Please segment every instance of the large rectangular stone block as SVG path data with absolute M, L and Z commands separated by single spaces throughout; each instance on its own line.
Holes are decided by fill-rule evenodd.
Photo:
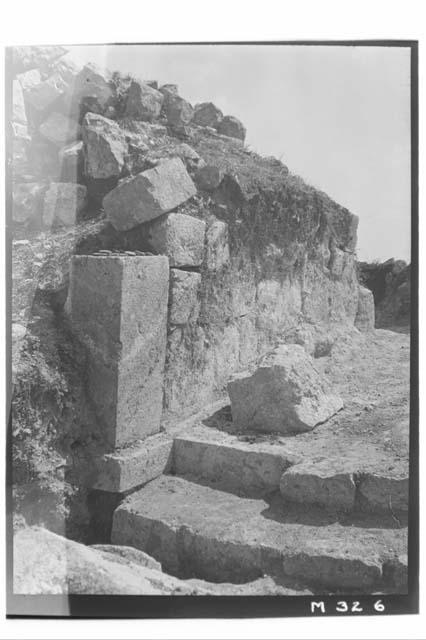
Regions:
M 108 219 L 116 230 L 127 230 L 158 217 L 174 209 L 196 194 L 196 188 L 183 163 L 180 158 L 172 158 L 161 162 L 153 168 L 121 181 L 118 186 L 107 194 L 103 201 L 104 210 Z
M 71 317 L 74 329 L 88 349 L 88 390 L 99 420 L 105 431 L 106 444 L 111 448 L 127 444 L 159 431 L 163 400 L 163 382 L 165 355 L 169 276 L 168 259 L 162 256 L 133 256 L 126 254 L 112 254 L 103 256 L 75 256 L 72 263 L 71 278 Z

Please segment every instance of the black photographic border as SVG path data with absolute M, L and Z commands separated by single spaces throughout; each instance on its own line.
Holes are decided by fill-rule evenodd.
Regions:
M 349 594 L 334 596 L 145 596 L 56 595 L 50 596 L 17 595 L 13 593 L 12 453 L 11 422 L 11 240 L 10 225 L 12 209 L 10 153 L 11 147 L 12 82 L 11 65 L 11 48 L 6 49 L 5 89 L 6 157 L 6 321 L 6 419 L 7 423 L 6 460 L 6 534 L 7 618 L 128 618 L 151 619 L 299 617 L 311 617 L 415 614 L 419 612 L 419 357 L 418 284 L 419 280 L 418 229 L 419 152 L 418 143 L 418 41 L 414 40 L 305 40 L 283 41 L 243 41 L 112 43 L 80 46 L 156 45 L 161 46 L 183 45 L 344 46 L 388 47 L 409 48 L 411 53 L 411 298 L 410 375 L 409 496 L 408 554 L 408 594 L 364 595 Z M 346 609 L 340 602 L 346 602 Z

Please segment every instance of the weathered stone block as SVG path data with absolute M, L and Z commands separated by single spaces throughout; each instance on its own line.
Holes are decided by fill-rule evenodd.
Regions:
M 237 375 L 227 386 L 230 397 L 233 420 L 238 429 L 289 433 L 308 431 L 329 418 L 344 406 L 340 397 L 327 394 L 323 383 L 311 359 L 300 345 L 281 345 L 263 358 L 254 373 L 245 372 Z
M 360 494 L 364 499 L 362 506 L 363 510 L 372 511 L 380 510 L 387 511 L 396 511 L 400 510 L 404 511 L 408 511 L 409 495 L 409 479 L 407 476 L 403 477 L 391 477 L 379 474 L 368 473 L 363 476 L 359 484 L 359 490 Z
M 358 306 L 354 324 L 359 330 L 364 332 L 374 329 L 375 323 L 375 310 L 373 292 L 366 288 L 361 286 L 359 288 Z
M 161 92 L 142 82 L 132 81 L 128 91 L 125 112 L 125 117 L 140 120 L 151 121 L 159 117 L 163 103 L 164 97 Z
M 105 179 L 119 176 L 125 164 L 125 158 L 128 148 L 124 133 L 116 122 L 97 114 L 91 113 L 86 113 L 83 121 L 82 132 L 84 145 L 85 161 L 85 174 L 89 177 L 95 179 Z
M 111 100 L 115 98 L 115 90 L 113 85 L 110 81 L 109 73 L 101 69 L 95 64 L 89 63 L 77 74 L 69 89 L 68 98 L 70 111 L 75 115 L 79 116 L 81 107 L 85 104 L 91 106 L 91 111 L 103 111 Z
M 228 225 L 222 221 L 217 219 L 208 224 L 206 235 L 206 266 L 211 271 L 217 271 L 229 263 L 230 257 L 228 234 Z
M 148 437 L 142 441 L 113 453 L 106 454 L 95 462 L 95 473 L 92 488 L 115 493 L 124 493 L 133 488 L 143 485 L 162 474 L 171 470 L 172 462 L 173 439 L 164 434 L 160 433 Z
M 59 73 L 55 73 L 44 81 L 36 82 L 35 70 L 22 74 L 25 76 L 23 86 L 25 100 L 39 111 L 43 111 L 49 107 L 64 94 L 67 89 L 67 84 Z M 29 74 L 32 74 L 31 79 L 29 78 Z
M 196 188 L 179 157 L 161 162 L 153 168 L 120 182 L 117 187 L 107 194 L 103 201 L 104 209 L 107 216 L 112 225 L 118 230 L 126 230 L 158 217 L 170 211 L 186 201 L 196 193 Z
M 79 125 L 76 121 L 69 118 L 58 112 L 54 112 L 49 115 L 46 121 L 42 123 L 39 129 L 41 134 L 47 139 L 57 145 L 62 146 L 78 138 L 80 134 L 81 129 Z
M 238 118 L 231 116 L 225 116 L 219 123 L 216 128 L 218 132 L 222 135 L 239 139 L 244 141 L 246 134 L 246 130 L 244 126 Z
M 294 465 L 283 474 L 280 481 L 280 491 L 284 499 L 297 503 L 315 505 L 338 511 L 349 511 L 353 509 L 354 505 L 356 488 L 353 475 L 350 471 L 344 469 L 340 463 L 331 459 L 327 459 L 323 461 L 310 461 Z
M 219 125 L 220 122 L 223 118 L 223 114 L 211 101 L 206 103 L 201 103 L 196 105 L 194 111 L 193 122 L 200 126 L 207 126 L 215 128 Z
M 87 190 L 85 186 L 77 184 L 67 183 L 52 183 L 46 193 L 44 201 L 43 218 L 44 225 L 48 226 L 57 225 L 72 226 L 76 224 L 78 215 L 83 209 L 86 203 Z
M 194 111 L 192 105 L 187 101 L 177 95 L 167 94 L 165 96 L 163 107 L 163 112 L 167 120 L 168 124 L 172 127 L 178 128 L 187 125 L 192 119 Z
M 205 222 L 189 215 L 175 213 L 171 213 L 153 222 L 149 230 L 149 241 L 151 245 L 157 252 L 169 256 L 171 267 L 177 267 L 200 266 L 203 259 L 204 251 Z
M 192 147 L 185 143 L 182 143 L 174 149 L 174 152 L 182 159 L 185 164 L 186 168 L 191 171 L 194 171 L 204 165 L 205 163 L 203 159 L 200 156 Z
M 202 276 L 198 273 L 190 272 L 178 269 L 171 269 L 170 307 L 169 320 L 171 324 L 179 325 L 197 321 L 200 309 L 199 290 Z
M 75 256 L 72 263 L 71 282 L 71 318 L 75 330 L 87 347 L 89 355 L 88 380 L 89 391 L 100 422 L 104 425 L 106 441 L 110 447 L 122 446 L 159 431 L 162 409 L 169 278 L 168 260 L 164 257 L 129 256 L 117 254 L 104 256 Z

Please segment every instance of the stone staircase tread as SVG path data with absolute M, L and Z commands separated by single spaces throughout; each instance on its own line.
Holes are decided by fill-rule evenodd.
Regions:
M 161 562 L 165 570 L 178 575 L 181 571 L 188 574 L 180 577 L 196 577 L 220 582 L 253 579 L 271 571 L 291 577 L 308 586 L 317 581 L 328 588 L 368 588 L 381 583 L 384 564 L 407 552 L 406 528 L 380 528 L 373 526 L 368 518 L 348 520 L 343 524 L 319 510 L 291 510 L 280 500 L 245 498 L 196 483 L 188 479 L 171 476 L 161 476 L 122 502 L 114 515 L 112 538 L 113 543 L 133 546 L 141 549 Z

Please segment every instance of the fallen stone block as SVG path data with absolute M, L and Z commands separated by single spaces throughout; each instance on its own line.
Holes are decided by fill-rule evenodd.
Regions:
M 360 286 L 359 289 L 358 306 L 354 324 L 361 331 L 366 332 L 374 329 L 375 323 L 375 310 L 373 293 L 369 289 Z
M 42 135 L 48 140 L 59 146 L 63 146 L 79 137 L 81 129 L 78 123 L 75 121 L 58 112 L 54 112 L 49 115 L 46 121 L 41 124 L 39 130 Z
M 101 69 L 95 64 L 89 63 L 82 68 L 80 72 L 76 75 L 73 82 L 70 86 L 67 95 L 67 99 L 69 103 L 69 108 L 71 113 L 79 118 L 82 107 L 86 111 L 99 112 L 103 112 L 111 101 L 115 98 L 116 93 L 113 85 L 110 81 L 110 77 L 108 72 Z
M 127 230 L 158 217 L 172 210 L 196 194 L 196 188 L 179 157 L 161 162 L 155 167 L 120 182 L 117 187 L 107 194 L 103 201 L 104 209 L 107 217 L 116 230 Z
M 214 104 L 210 102 L 200 103 L 195 106 L 193 120 L 194 124 L 201 126 L 207 126 L 215 128 L 217 127 L 223 118 L 223 113 Z
M 87 112 L 83 120 L 82 133 L 84 145 L 85 163 L 85 173 L 89 178 L 96 179 L 107 179 L 113 177 L 118 177 L 121 173 L 125 163 L 125 158 L 128 148 L 124 133 L 116 122 L 97 114 Z
M 106 444 L 110 447 L 124 446 L 159 431 L 163 400 L 163 380 L 166 346 L 167 311 L 169 282 L 169 268 L 167 258 L 159 256 L 135 256 L 118 254 L 104 256 L 74 256 L 72 262 L 70 296 L 71 319 L 74 330 L 88 350 L 88 390 L 100 423 L 104 427 Z
M 163 113 L 166 118 L 169 125 L 173 128 L 177 128 L 188 125 L 192 119 L 194 111 L 192 106 L 190 103 L 179 96 L 166 92 L 162 109 Z
M 236 117 L 230 116 L 225 116 L 219 123 L 216 127 L 217 131 L 222 135 L 230 137 L 239 139 L 244 141 L 246 134 L 246 130 L 243 124 Z
M 37 111 L 43 111 L 49 107 L 59 99 L 66 91 L 68 87 L 66 83 L 59 73 L 55 73 L 44 81 L 36 82 L 36 75 L 34 71 L 26 72 L 23 84 L 23 88 L 25 100 L 33 106 Z M 31 80 L 27 77 L 31 73 Z
M 203 259 L 204 251 L 205 222 L 197 218 L 188 215 L 176 213 L 171 213 L 153 222 L 149 230 L 149 242 L 155 251 L 168 256 L 172 267 L 196 267 L 201 265 Z
M 199 291 L 201 282 L 201 275 L 198 273 L 190 272 L 178 269 L 171 269 L 170 305 L 169 318 L 170 323 L 176 325 L 180 325 L 196 321 L 199 315 L 200 307 Z
M 214 221 L 209 223 L 206 232 L 206 265 L 208 270 L 213 271 L 217 271 L 229 263 L 230 259 L 229 240 L 228 225 L 224 222 L 216 218 Z
M 359 493 L 362 499 L 360 507 L 366 511 L 374 511 L 378 510 L 389 511 L 407 511 L 409 502 L 409 479 L 407 476 L 403 477 L 392 477 L 379 474 L 368 473 L 362 475 L 358 488 Z
M 330 510 L 343 511 L 351 511 L 354 507 L 356 487 L 352 473 L 344 469 L 341 461 L 327 459 L 322 461 L 308 461 L 293 466 L 282 475 L 280 482 L 280 491 L 285 500 L 302 504 L 318 505 Z
M 136 487 L 143 485 L 164 473 L 170 472 L 172 465 L 173 439 L 164 434 L 160 433 L 149 436 L 144 440 L 135 444 L 103 456 L 96 461 L 93 479 L 92 488 L 113 493 L 124 493 Z
M 286 433 L 294 433 L 312 430 L 317 425 L 327 420 L 344 406 L 341 398 L 328 394 L 318 372 L 313 366 L 313 362 L 300 345 L 281 345 L 263 358 L 254 373 L 246 372 L 237 375 L 228 383 L 228 391 L 231 401 L 232 416 L 236 427 L 243 430 L 249 430 Z
M 185 164 L 186 168 L 190 171 L 194 171 L 199 168 L 205 164 L 205 162 L 195 150 L 186 143 L 182 143 L 174 149 L 174 152 L 182 159 Z
M 163 94 L 159 91 L 142 82 L 132 81 L 128 91 L 124 117 L 139 120 L 152 121 L 160 116 L 161 109 L 163 104 L 164 98 Z
M 44 198 L 43 219 L 44 225 L 48 227 L 60 225 L 68 226 L 72 226 L 76 224 L 79 213 L 83 210 L 86 204 L 87 190 L 85 186 L 77 184 L 67 183 L 52 183 L 46 193 Z
M 14 559 L 13 588 L 14 594 L 25 595 L 43 595 L 74 594 L 97 595 L 203 595 L 205 591 L 158 570 L 158 563 L 135 550 L 123 549 L 119 552 L 116 547 L 108 549 L 109 545 L 99 548 L 87 546 L 38 527 L 32 527 L 15 531 L 13 555 Z

